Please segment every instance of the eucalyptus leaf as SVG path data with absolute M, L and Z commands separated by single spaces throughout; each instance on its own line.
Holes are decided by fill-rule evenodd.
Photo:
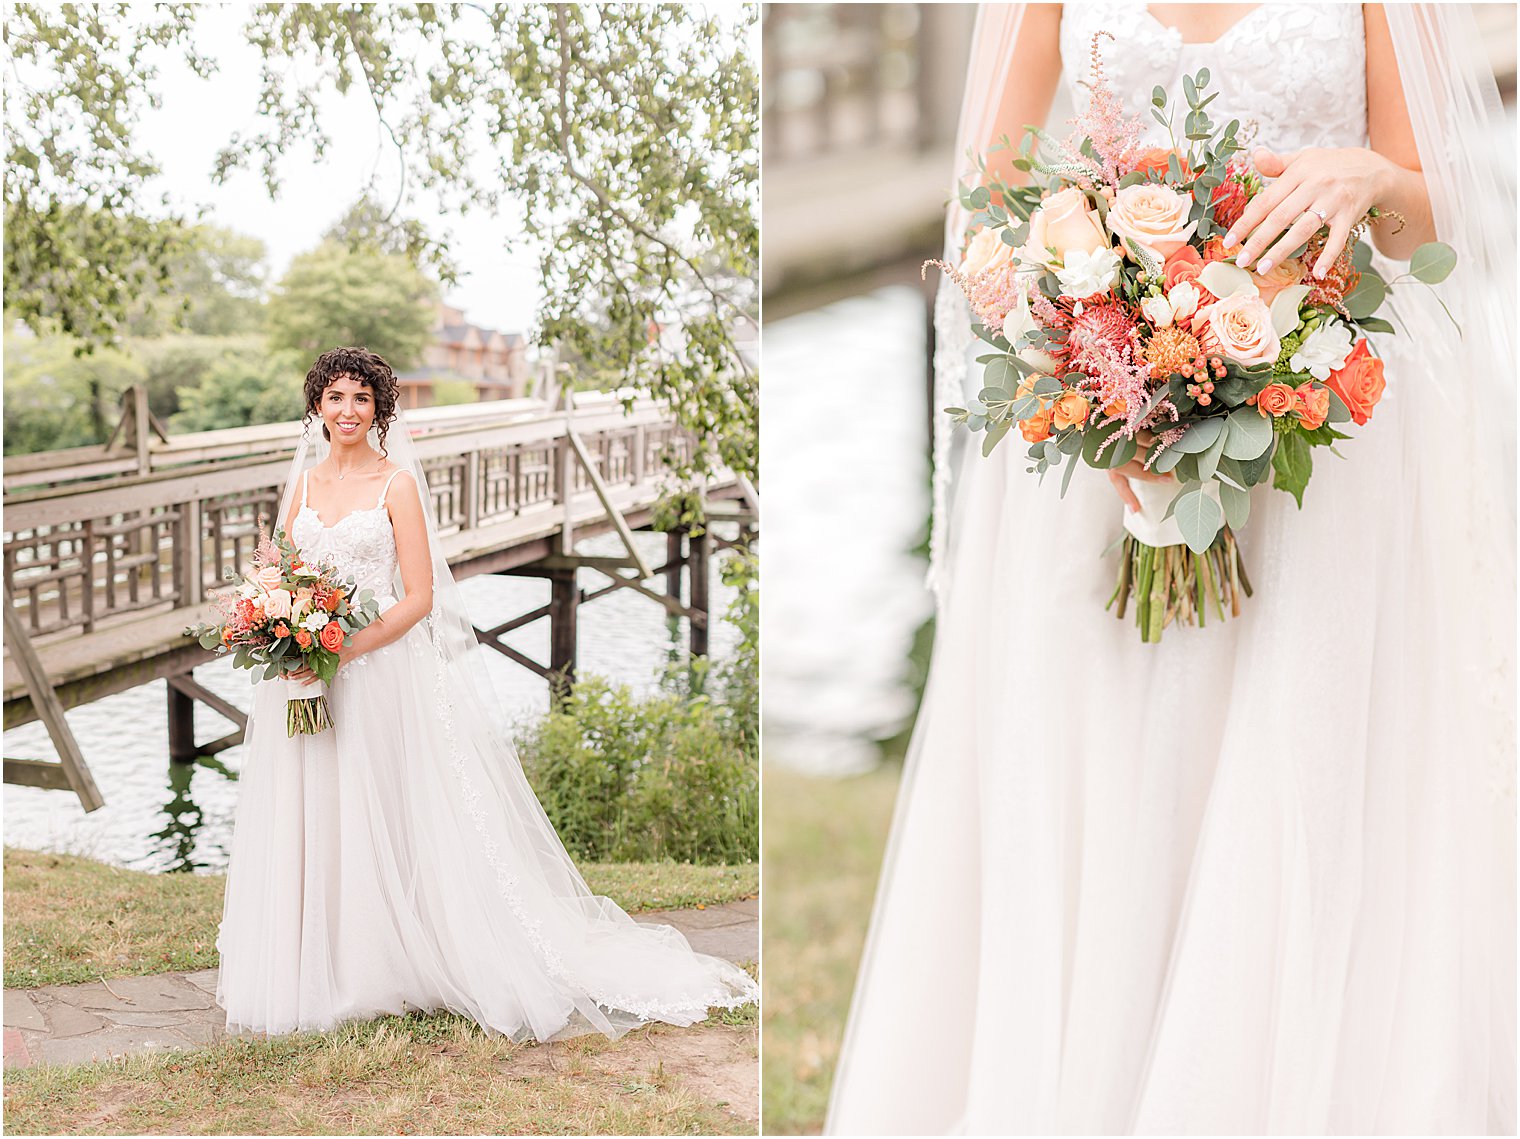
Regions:
M 1224 431 L 1225 417 L 1211 417 L 1194 422 L 1178 440 L 1172 444 L 1171 449 L 1176 450 L 1183 454 L 1201 453 L 1211 447 Z
M 1248 492 L 1225 483 L 1221 482 L 1219 492 L 1220 500 L 1226 522 L 1237 533 L 1246 523 L 1249 516 L 1250 496 Z
M 1369 271 L 1364 272 L 1356 288 L 1346 295 L 1343 301 L 1347 312 L 1353 319 L 1361 319 L 1371 316 L 1382 304 L 1388 293 L 1386 284 L 1380 276 Z
M 1063 392 L 1064 388 L 1061 382 L 1052 376 L 1040 376 L 1034 381 L 1033 392 L 1038 395 L 1057 395 Z
M 1198 461 L 1198 477 L 1200 481 L 1207 482 L 1214 478 L 1218 463 L 1223 454 L 1228 437 L 1228 430 L 1221 432 L 1215 442 L 1200 457 Z
M 1220 504 L 1216 503 L 1201 487 L 1183 494 L 1175 503 L 1174 514 L 1183 537 L 1194 554 L 1203 554 L 1212 544 L 1224 522 L 1224 516 Z
M 1243 406 L 1229 415 L 1224 436 L 1223 453 L 1236 460 L 1248 460 L 1257 458 L 1271 445 L 1273 430 L 1271 421 L 1253 408 Z
M 987 457 L 1000 440 L 1007 434 L 1010 427 L 1010 423 L 1005 421 L 989 428 L 983 443 L 982 450 L 983 457 Z
M 1410 259 L 1410 273 L 1423 283 L 1435 284 L 1445 280 L 1455 267 L 1457 260 L 1456 252 L 1449 246 L 1441 242 L 1431 242 L 1422 245 L 1415 250 Z

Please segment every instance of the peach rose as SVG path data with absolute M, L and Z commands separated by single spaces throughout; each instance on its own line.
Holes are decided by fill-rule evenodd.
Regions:
M 259 570 L 253 575 L 252 580 L 266 592 L 278 588 L 283 578 L 281 567 L 277 566 L 267 566 Z
M 1273 300 L 1282 289 L 1301 282 L 1306 272 L 1303 263 L 1295 258 L 1289 258 L 1278 265 L 1274 265 L 1269 273 L 1263 274 L 1252 271 L 1251 276 L 1263 301 L 1270 306 Z
M 1368 421 L 1373 409 L 1380 400 L 1385 388 L 1383 361 L 1370 355 L 1367 339 L 1357 342 L 1341 369 L 1331 373 L 1326 383 L 1347 406 L 1355 423 L 1360 426 Z
M 1127 399 L 1121 397 L 1103 406 L 1102 412 L 1106 416 L 1127 416 L 1128 407 Z
M 1036 262 L 1048 269 L 1054 266 L 1049 250 L 1055 248 L 1056 260 L 1063 261 L 1073 250 L 1089 254 L 1113 247 L 1095 211 L 1091 207 L 1085 194 L 1075 187 L 1070 187 L 1046 198 L 1032 213 L 1029 220 L 1029 235 L 1020 260 L 1027 264 Z
M 1085 422 L 1090 412 L 1090 406 L 1086 398 L 1076 391 L 1068 391 L 1055 402 L 1052 414 L 1052 421 L 1055 428 L 1062 430 Z
M 296 630 L 295 638 L 299 647 L 304 650 L 310 648 L 313 642 L 311 635 L 305 628 Z
M 263 597 L 263 609 L 266 615 L 273 618 L 290 618 L 292 608 L 292 595 L 289 591 L 282 588 L 277 588 L 272 590 Z
M 962 260 L 961 271 L 970 277 L 994 269 L 1005 267 L 1010 263 L 1014 254 L 1014 248 L 1002 240 L 1002 231 L 987 226 L 979 230 L 970 243 Z
M 1284 383 L 1275 382 L 1266 386 L 1255 398 L 1256 406 L 1263 416 L 1280 417 L 1295 409 L 1296 393 L 1292 387 Z
M 330 652 L 336 652 L 342 647 L 344 640 L 344 633 L 338 622 L 330 621 L 322 629 L 320 633 L 320 646 Z
M 273 628 L 274 635 L 278 638 L 290 637 L 290 630 L 288 625 L 283 622 L 279 622 Z
M 1042 400 L 1040 411 L 1020 422 L 1020 431 L 1025 441 L 1031 443 L 1042 442 L 1050 438 L 1053 409 Z
M 1198 223 L 1188 220 L 1193 201 L 1191 195 L 1178 192 L 1160 184 L 1141 183 L 1119 189 L 1107 216 L 1108 227 L 1120 238 L 1128 238 L 1164 259 L 1185 245 L 1196 229 Z
M 1189 245 L 1183 245 L 1166 258 L 1164 269 L 1164 287 L 1169 290 L 1179 283 L 1196 280 L 1204 264 L 1202 257 L 1198 251 Z
M 1295 389 L 1295 403 L 1294 410 L 1298 413 L 1302 426 L 1307 430 L 1315 430 L 1325 422 L 1329 411 L 1329 391 L 1325 388 L 1316 386 L 1311 382 L 1305 382 Z
M 1221 354 L 1244 366 L 1275 362 L 1280 352 L 1280 340 L 1274 328 L 1269 308 L 1258 296 L 1236 295 L 1215 302 L 1199 310 L 1197 317 L 1204 321 L 1217 340 Z

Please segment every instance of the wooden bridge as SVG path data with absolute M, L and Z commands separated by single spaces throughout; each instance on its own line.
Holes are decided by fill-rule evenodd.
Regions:
M 170 759 L 185 763 L 242 743 L 246 714 L 196 682 L 190 671 L 209 657 L 183 630 L 202 618 L 226 567 L 242 567 L 251 556 L 261 518 L 273 519 L 302 426 L 290 423 L 172 436 L 150 414 L 141 388 L 124 398 L 122 421 L 107 445 L 11 457 L 4 462 L 5 729 L 43 718 L 63 761 L 5 758 L 4 781 L 75 791 L 88 811 L 102 803 L 62 712 L 162 676 L 167 681 Z M 709 527 L 668 531 L 664 564 L 648 566 L 631 537 L 634 530 L 652 528 L 666 455 L 694 445 L 661 406 L 619 393 L 567 394 L 558 408 L 527 399 L 424 409 L 406 414 L 428 479 L 434 517 L 456 578 L 491 572 L 548 579 L 549 604 L 477 633 L 482 642 L 562 689 L 574 680 L 578 606 L 620 589 L 633 590 L 688 621 L 692 654 L 707 652 L 709 557 L 716 550 L 748 543 L 756 531 L 758 502 L 748 482 L 723 472 L 704 488 Z M 506 633 L 543 618 L 551 625 L 549 660 L 537 662 L 500 640 Z M 233 734 L 204 744 L 193 740 L 193 707 L 198 699 L 237 725 Z M 609 531 L 621 536 L 621 556 L 577 555 L 576 541 Z M 577 586 L 577 571 L 584 567 L 601 573 L 607 584 L 591 591 Z

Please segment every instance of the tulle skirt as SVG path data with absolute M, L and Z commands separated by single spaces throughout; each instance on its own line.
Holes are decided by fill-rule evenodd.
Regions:
M 1054 475 L 1038 486 L 1015 436 L 985 460 L 971 453 L 962 466 L 951 528 L 953 552 L 929 681 L 913 742 L 829 1117 L 833 1133 L 1509 1133 L 1515 1128 L 1513 558 L 1477 526 L 1461 465 L 1423 457 L 1415 416 L 1421 396 L 1390 371 L 1389 394 L 1341 460 L 1320 449 L 1302 511 L 1287 494 L 1258 487 L 1241 543 L 1255 592 L 1237 621 L 1166 630 L 1160 645 L 1141 645 L 1135 625 L 1103 611 L 1115 584 L 1121 504 L 1101 473 L 1078 471 L 1063 502 Z
M 272 1033 L 329 1029 L 344 1021 L 415 1010 L 452 1010 L 510 1038 L 546 1040 L 592 1030 L 613 1036 L 652 1019 L 685 1026 L 705 1019 L 711 1006 L 735 1006 L 755 998 L 749 975 L 727 962 L 694 953 L 681 933 L 667 926 L 637 924 L 607 898 L 591 896 L 533 797 L 509 745 L 493 736 L 434 650 L 424 621 L 398 641 L 346 664 L 330 688 L 331 728 L 323 733 L 287 738 L 283 685 L 256 686 L 220 936 L 221 969 L 217 995 L 231 1028 Z

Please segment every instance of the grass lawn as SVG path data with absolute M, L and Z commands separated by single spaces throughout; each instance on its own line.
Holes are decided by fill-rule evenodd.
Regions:
M 763 856 L 766 878 L 762 951 L 766 964 L 762 1004 L 764 1133 L 769 1134 L 816 1133 L 820 1131 L 874 895 L 901 768 L 890 764 L 870 774 L 842 779 L 809 777 L 771 766 L 763 768 Z
M 6 1071 L 4 1127 L 9 1134 L 285 1134 L 298 1135 L 472 1134 L 755 1134 L 757 1026 L 740 1012 L 732 1025 L 716 1019 L 690 1029 L 645 1028 L 612 1043 L 595 1035 L 549 1045 L 516 1045 L 487 1035 L 459 1017 L 387 1017 L 320 1035 L 302 1034 L 266 1039 L 232 1039 L 202 1050 L 139 1055 L 115 1062 Z
M 4 852 L 4 984 L 7 989 L 86 982 L 105 978 L 213 968 L 218 962 L 214 943 L 222 909 L 224 878 L 216 875 L 156 874 L 122 869 L 89 859 L 6 848 Z M 700 866 L 670 863 L 588 863 L 581 867 L 590 887 L 632 912 L 718 904 L 754 896 L 758 891 L 758 868 L 754 863 L 736 866 Z

